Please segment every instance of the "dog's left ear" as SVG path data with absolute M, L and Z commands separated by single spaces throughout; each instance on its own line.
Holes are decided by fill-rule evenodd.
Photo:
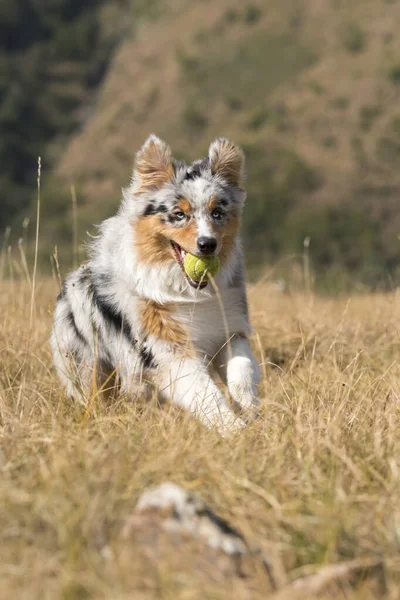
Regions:
M 141 149 L 136 155 L 133 176 L 133 180 L 137 183 L 139 188 L 143 190 L 147 190 L 160 188 L 163 184 L 172 179 L 175 173 L 173 163 L 173 159 L 170 147 L 162 140 L 153 134 L 151 134 Z
M 239 187 L 243 185 L 245 177 L 245 157 L 242 149 L 225 138 L 218 138 L 210 145 L 209 152 L 209 157 L 212 174 L 218 174 L 232 185 Z

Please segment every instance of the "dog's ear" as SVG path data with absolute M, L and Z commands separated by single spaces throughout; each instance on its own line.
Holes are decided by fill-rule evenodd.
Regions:
M 141 149 L 136 155 L 133 176 L 134 181 L 140 189 L 145 190 L 160 188 L 163 184 L 172 179 L 175 173 L 173 163 L 173 159 L 170 147 L 166 143 L 152 133 L 149 137 Z
M 243 152 L 240 147 L 234 144 L 225 138 L 219 138 L 212 142 L 209 149 L 209 157 L 212 174 L 218 174 L 232 185 L 239 187 L 243 185 L 245 177 L 245 157 Z

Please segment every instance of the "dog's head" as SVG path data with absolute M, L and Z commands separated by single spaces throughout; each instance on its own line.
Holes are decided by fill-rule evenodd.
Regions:
M 195 161 L 189 166 L 173 159 L 170 146 L 152 134 L 136 156 L 132 185 L 129 191 L 130 202 L 134 204 L 135 217 L 134 221 L 135 237 L 139 260 L 144 263 L 161 265 L 175 261 L 184 273 L 183 263 L 186 252 L 199 256 L 219 255 L 222 267 L 228 263 L 234 248 L 240 224 L 240 217 L 246 194 L 243 188 L 245 161 L 243 151 L 225 138 L 216 139 L 210 146 L 207 158 Z M 194 288 L 200 286 L 185 274 L 188 281 Z

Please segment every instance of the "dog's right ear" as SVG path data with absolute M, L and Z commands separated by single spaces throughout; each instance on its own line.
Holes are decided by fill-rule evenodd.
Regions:
M 209 149 L 209 157 L 212 174 L 218 174 L 232 185 L 239 187 L 243 185 L 244 180 L 245 162 L 245 157 L 243 151 L 236 145 L 225 138 L 221 137 L 212 142 Z
M 148 138 L 143 146 L 136 156 L 133 174 L 133 181 L 139 191 L 145 191 L 160 188 L 163 184 L 172 179 L 175 174 L 171 150 L 168 144 L 153 134 Z

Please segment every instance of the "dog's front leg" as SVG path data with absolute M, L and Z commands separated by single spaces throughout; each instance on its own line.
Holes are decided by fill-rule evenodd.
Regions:
M 158 382 L 160 391 L 162 395 L 177 405 L 191 412 L 208 428 L 216 427 L 222 435 L 239 431 L 244 425 L 243 421 L 236 416 L 229 406 L 224 397 L 208 373 L 206 367 L 200 360 L 184 358 L 175 358 L 167 365 L 161 368 Z
M 252 352 L 247 338 L 237 335 L 220 351 L 214 361 L 214 365 L 224 382 L 227 384 L 230 395 L 240 408 L 246 411 L 250 411 L 255 415 L 259 405 L 258 394 L 258 387 L 260 379 L 260 374 L 259 367 Z

